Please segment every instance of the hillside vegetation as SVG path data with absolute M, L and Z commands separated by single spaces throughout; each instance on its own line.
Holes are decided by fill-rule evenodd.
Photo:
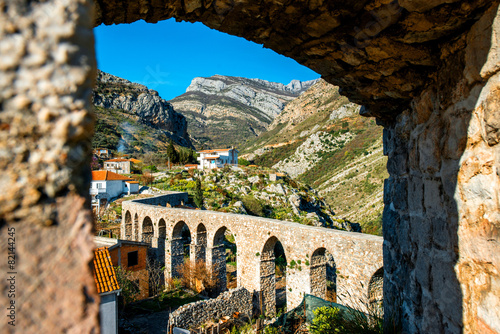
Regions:
M 310 187 L 289 177 L 273 180 L 272 175 L 273 171 L 266 168 L 232 168 L 226 167 L 222 170 L 204 171 L 192 170 L 188 171 L 167 171 L 164 176 L 160 176 L 155 180 L 154 187 L 161 190 L 180 191 L 187 191 L 190 195 L 192 205 L 205 209 L 217 211 L 251 215 L 288 221 L 309 225 L 353 231 L 360 231 L 359 225 L 348 221 L 337 216 L 333 213 L 330 206 L 322 200 L 316 191 Z M 196 179 L 200 179 L 203 196 L 202 203 L 196 204 Z
M 388 177 L 386 169 L 386 159 L 383 155 L 382 142 L 382 128 L 376 125 L 374 120 L 359 115 L 359 106 L 351 103 L 344 97 L 340 96 L 337 88 L 321 80 L 296 99 L 287 105 L 282 113 L 274 120 L 269 131 L 250 141 L 243 147 L 243 157 L 260 166 L 271 167 L 284 172 L 317 190 L 319 195 L 331 206 L 336 215 L 361 224 L 364 232 L 381 235 L 381 214 L 383 207 L 383 180 Z

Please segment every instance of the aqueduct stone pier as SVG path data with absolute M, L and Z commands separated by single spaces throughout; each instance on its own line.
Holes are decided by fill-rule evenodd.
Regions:
M 286 269 L 286 292 L 287 310 L 299 305 L 305 293 L 325 298 L 327 292 L 326 279 L 326 252 L 332 255 L 335 263 L 337 294 L 342 304 L 357 306 L 363 303 L 380 303 L 382 299 L 381 275 L 383 270 L 382 238 L 365 234 L 308 226 L 295 223 L 251 216 L 210 211 L 175 208 L 170 207 L 187 201 L 187 193 L 172 193 L 154 197 L 123 202 L 121 238 L 131 240 L 147 242 L 160 253 L 160 258 L 164 256 L 166 275 L 176 275 L 176 267 L 184 261 L 184 255 L 181 234 L 182 228 L 186 226 L 191 233 L 190 260 L 203 260 L 213 274 L 219 278 L 220 292 L 226 289 L 226 265 L 225 250 L 222 243 L 226 231 L 230 231 L 234 237 L 237 249 L 237 276 L 238 286 L 255 292 L 256 297 L 262 296 L 263 312 L 270 314 L 275 313 L 275 278 L 274 245 L 279 241 L 283 246 L 288 264 L 293 261 L 297 264 Z
M 179 20 L 198 21 L 212 28 L 249 39 L 294 59 L 321 74 L 327 81 L 340 86 L 342 94 L 363 105 L 362 115 L 375 116 L 384 129 L 384 151 L 388 156 L 389 177 L 385 183 L 383 224 L 384 238 L 384 313 L 399 316 L 404 331 L 411 333 L 500 333 L 500 115 L 500 25 L 499 0 L 258 0 L 38 0 L 0 0 L 0 185 L 0 243 L 2 254 L 8 254 L 7 230 L 14 228 L 18 233 L 16 243 L 18 282 L 23 288 L 16 292 L 17 328 L 0 321 L 0 332 L 95 332 L 98 327 L 98 297 L 89 267 L 93 254 L 93 225 L 89 202 L 91 142 L 94 120 L 91 97 L 96 75 L 96 63 L 92 28 L 102 22 L 106 24 L 128 23 L 141 19 L 154 23 L 173 17 Z M 0 305 L 10 304 L 9 296 L 1 294 Z M 0 291 L 9 290 L 8 281 L 0 281 Z M 10 271 L 5 260 L 0 265 L 1 272 Z

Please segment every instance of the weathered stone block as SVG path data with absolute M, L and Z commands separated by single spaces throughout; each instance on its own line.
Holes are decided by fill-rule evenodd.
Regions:
M 408 208 L 411 213 L 415 213 L 417 214 L 423 212 L 423 198 L 424 198 L 423 194 L 424 190 L 423 185 L 423 181 L 421 177 L 416 175 L 413 175 L 408 178 Z

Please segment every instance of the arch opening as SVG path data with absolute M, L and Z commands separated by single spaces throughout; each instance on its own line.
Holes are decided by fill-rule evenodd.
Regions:
M 125 239 L 127 240 L 131 240 L 132 236 L 133 226 L 132 217 L 130 211 L 127 210 L 125 214 Z
M 227 227 L 220 227 L 215 234 L 213 244 L 214 246 L 212 259 L 213 277 L 216 277 L 217 293 L 233 288 L 237 287 L 237 250 L 235 236 Z
M 381 266 L 374 274 L 371 278 L 368 287 L 368 305 L 371 310 L 383 312 L 383 282 L 384 270 Z
M 149 244 L 150 248 L 151 247 L 152 241 L 154 234 L 153 224 L 151 218 L 147 216 L 143 219 L 142 228 L 141 241 Z
M 165 221 L 162 217 L 159 221 L 158 226 L 158 258 L 161 263 L 165 263 L 165 254 L 166 234 L 166 223 Z
M 191 233 L 187 224 L 183 221 L 179 221 L 174 227 L 172 235 L 170 254 L 171 254 L 171 269 L 172 277 L 183 277 L 187 279 L 188 274 L 185 269 L 185 263 L 189 263 L 190 255 Z
M 287 261 L 284 249 L 281 243 L 277 238 L 273 236 L 267 240 L 260 255 L 260 282 L 261 314 L 268 316 L 276 315 L 276 308 L 286 306 L 286 267 Z
M 333 256 L 324 248 L 319 248 L 314 251 L 311 257 L 310 270 L 310 294 L 332 302 L 337 302 L 337 282 L 336 265 Z
M 195 239 L 194 252 L 194 261 L 197 262 L 201 262 L 205 263 L 206 262 L 206 258 L 207 236 L 207 232 L 206 227 L 201 222 L 197 227 Z

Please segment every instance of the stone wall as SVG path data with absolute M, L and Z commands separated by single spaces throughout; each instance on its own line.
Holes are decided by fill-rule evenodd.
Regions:
M 384 149 L 389 158 L 388 163 L 389 178 L 385 184 L 384 203 L 384 297 L 387 312 L 402 314 L 404 329 L 411 333 L 423 332 L 428 333 L 500 333 L 500 245 L 499 241 L 500 221 L 500 149 L 499 140 L 500 100 L 499 47 L 500 19 L 497 6 L 493 6 L 461 39 L 444 44 L 441 51 L 442 65 L 432 84 L 415 99 L 410 109 L 404 110 L 384 131 Z
M 3 260 L 0 264 L 0 304 L 4 309 L 0 323 L 0 333 L 96 332 L 98 328 L 98 311 L 99 299 L 90 268 L 93 256 L 92 219 L 89 202 L 91 139 L 93 132 L 93 116 L 90 98 L 96 71 L 92 26 L 93 4 L 87 0 L 56 1 L 0 0 L 0 183 L 2 187 L 0 194 L 0 253 Z M 15 291 L 9 293 L 7 272 L 15 272 Z M 6 308 L 12 301 L 16 305 L 13 319 L 8 318 Z M 14 253 L 15 262 L 11 268 L 7 260 L 9 252 Z M 15 326 L 9 325 L 7 320 L 14 321 Z
M 168 194 L 135 200 L 138 201 L 136 202 L 150 205 L 169 206 L 175 206 L 182 205 L 188 202 L 188 194 L 184 192 L 168 192 Z
M 500 306 L 499 206 L 498 81 L 498 0 L 302 1 L 202 1 L 68 0 L 0 0 L 0 158 L 2 192 L 0 196 L 1 254 L 8 254 L 7 230 L 16 229 L 17 283 L 24 288 L 16 294 L 18 332 L 97 332 L 97 297 L 89 267 L 92 254 L 92 223 L 88 201 L 89 167 L 93 121 L 90 100 L 96 69 L 91 23 L 128 23 L 142 18 L 151 23 L 173 17 L 192 21 L 201 21 L 210 27 L 260 43 L 313 69 L 328 81 L 341 86 L 341 92 L 364 106 L 360 113 L 375 116 L 385 127 L 385 146 L 390 174 L 385 190 L 384 245 L 386 306 L 399 305 L 407 332 L 500 332 L 496 311 Z M 333 254 L 340 270 L 357 263 L 356 251 L 349 250 L 351 243 L 340 239 L 334 244 L 350 255 L 351 262 L 338 261 L 340 252 Z M 288 280 L 292 287 L 308 280 L 304 270 Z M 0 322 L 0 332 L 14 331 L 6 322 Z M 0 304 L 6 305 L 11 301 L 2 293 Z M 8 287 L 6 280 L 0 282 L 0 290 L 7 291 Z M 253 254 L 239 255 L 252 263 Z M 0 271 L 7 272 L 7 262 L 1 262 Z M 258 286 L 258 282 L 241 279 L 243 283 Z M 134 239 L 140 238 L 137 229 L 132 231 Z M 279 234 L 270 224 L 269 233 Z
M 308 226 L 295 223 L 250 216 L 211 211 L 174 208 L 145 204 L 141 201 L 133 200 L 122 203 L 122 232 L 126 226 L 126 217 L 138 217 L 137 225 L 132 228 L 142 231 L 142 222 L 151 220 L 153 224 L 153 241 L 158 239 L 160 222 L 166 222 L 165 249 L 165 277 L 177 276 L 176 267 L 183 262 L 183 242 L 179 237 L 180 226 L 187 225 L 191 235 L 191 261 L 195 258 L 194 251 L 205 252 L 207 265 L 212 273 L 221 279 L 218 291 L 225 291 L 225 256 L 219 245 L 221 232 L 228 230 L 233 234 L 237 248 L 237 281 L 239 287 L 244 287 L 253 293 L 261 291 L 264 299 L 264 311 L 272 315 L 275 310 L 274 246 L 278 240 L 283 246 L 289 266 L 293 261 L 297 264 L 287 269 L 286 286 L 287 309 L 291 309 L 300 303 L 304 294 L 311 294 L 311 257 L 319 251 L 332 254 L 339 275 L 337 279 L 337 293 L 341 298 L 341 302 L 350 305 L 358 305 L 360 301 L 369 302 L 368 287 L 373 274 L 382 267 L 382 238 L 365 234 Z M 318 281 L 327 277 L 317 277 L 320 273 L 326 275 L 326 270 L 313 271 L 314 281 Z M 155 198 L 150 198 L 151 203 L 156 203 Z M 321 264 L 326 267 L 326 260 Z
M 236 311 L 249 317 L 252 317 L 252 297 L 250 292 L 244 288 L 237 288 L 225 292 L 216 298 L 207 300 L 200 301 L 184 305 L 169 315 L 169 326 L 187 329 L 195 328 L 203 324 L 212 320 L 217 320 L 225 316 L 231 317 Z

